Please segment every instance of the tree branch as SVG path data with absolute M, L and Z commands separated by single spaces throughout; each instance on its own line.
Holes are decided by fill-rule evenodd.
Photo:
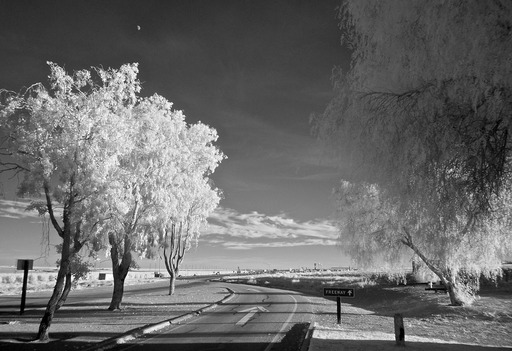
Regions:
M 61 238 L 64 238 L 64 234 L 63 230 L 56 219 L 54 214 L 53 207 L 51 200 L 48 182 L 46 180 L 43 185 L 45 193 L 47 207 L 49 215 L 51 222 L 58 234 Z
M 0 173 L 11 171 L 17 171 L 17 173 L 24 171 L 28 172 L 31 171 L 27 168 L 22 166 L 17 163 L 11 162 L 0 162 L 0 166 L 4 167 L 2 168 L 4 169 L 0 169 Z
M 433 272 L 442 280 L 444 280 L 444 275 L 440 268 L 431 263 L 429 259 L 425 256 L 413 242 L 412 237 L 410 233 L 404 225 L 403 229 L 405 236 L 401 241 L 402 243 L 412 249 L 414 252 L 428 267 Z M 443 283 L 445 283 L 446 284 L 447 283 L 443 281 Z

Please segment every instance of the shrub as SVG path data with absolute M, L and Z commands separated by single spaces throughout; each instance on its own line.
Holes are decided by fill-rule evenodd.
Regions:
M 2 283 L 5 284 L 9 284 L 14 282 L 15 280 L 15 278 L 13 276 L 9 275 L 6 275 L 2 276 Z

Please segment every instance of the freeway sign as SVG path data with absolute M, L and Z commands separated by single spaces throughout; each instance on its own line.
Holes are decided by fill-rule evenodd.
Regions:
M 344 288 L 332 287 L 330 288 L 324 288 L 324 292 L 323 296 L 346 297 L 353 298 L 355 297 L 355 292 L 353 288 Z
M 355 298 L 355 292 L 353 288 L 347 288 L 331 287 L 329 288 L 324 288 L 323 291 L 323 295 L 327 297 L 327 296 L 336 297 L 337 303 L 337 319 L 339 325 L 341 322 L 341 297 Z

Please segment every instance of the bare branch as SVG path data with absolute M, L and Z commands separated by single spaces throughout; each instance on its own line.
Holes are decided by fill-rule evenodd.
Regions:
M 22 172 L 24 171 L 28 172 L 31 171 L 27 168 L 17 163 L 13 162 L 0 162 L 0 166 L 5 167 L 2 169 L 0 169 L 0 173 L 14 171 Z

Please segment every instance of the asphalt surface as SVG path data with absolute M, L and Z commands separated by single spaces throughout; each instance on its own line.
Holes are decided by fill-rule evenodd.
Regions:
M 198 316 L 181 324 L 173 324 L 154 332 L 115 346 L 115 350 L 181 350 L 185 351 L 198 350 L 242 350 L 259 351 L 282 350 L 300 350 L 307 332 L 312 311 L 308 298 L 298 293 L 255 286 L 249 286 L 229 284 L 229 288 L 236 293 L 227 301 L 219 304 L 216 308 L 202 313 Z
M 0 295 L 0 350 L 72 350 L 76 351 L 145 349 L 150 350 L 229 350 L 288 351 L 389 350 L 396 349 L 393 334 L 370 329 L 356 330 L 333 328 L 316 324 L 312 326 L 309 321 L 317 319 L 319 315 L 330 320 L 335 316 L 333 309 L 336 304 L 322 298 L 289 291 L 257 286 L 219 282 L 208 282 L 204 279 L 186 279 L 178 282 L 176 294 L 171 297 L 167 294 L 168 282 L 162 281 L 126 287 L 123 310 L 114 312 L 107 311 L 112 287 L 107 287 L 73 291 L 64 307 L 58 311 L 50 329 L 51 340 L 46 343 L 30 342 L 35 336 L 50 293 L 29 293 L 25 315 L 19 316 L 19 296 Z M 466 344 L 413 336 L 406 336 L 407 350 L 504 350 L 508 348 Z M 343 304 L 342 314 L 362 316 L 373 312 Z
M 50 341 L 46 343 L 32 342 L 51 292 L 29 294 L 24 315 L 19 315 L 19 296 L 0 296 L 0 350 L 68 350 L 143 349 L 212 350 L 300 350 L 307 333 L 312 312 L 308 297 L 295 292 L 252 286 L 207 281 L 203 279 L 178 282 L 176 294 L 171 297 L 167 294 L 168 285 L 162 282 L 126 287 L 123 310 L 114 312 L 106 311 L 111 295 L 111 287 L 106 287 L 73 291 L 65 305 L 56 314 L 50 330 Z

